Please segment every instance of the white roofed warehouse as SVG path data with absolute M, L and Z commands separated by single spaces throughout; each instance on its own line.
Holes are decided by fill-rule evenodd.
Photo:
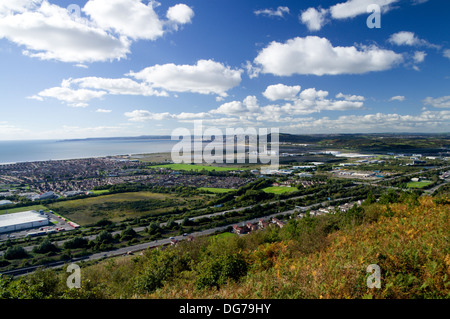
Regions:
M 0 215 L 0 233 L 12 232 L 26 229 L 45 226 L 49 224 L 49 220 L 47 216 L 42 214 L 35 211 L 28 211 L 24 212 L 7 214 Z

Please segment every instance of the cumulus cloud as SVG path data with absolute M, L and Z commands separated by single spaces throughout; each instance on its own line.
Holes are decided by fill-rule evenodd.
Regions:
M 227 96 L 227 91 L 240 84 L 242 70 L 234 70 L 219 63 L 211 61 L 200 60 L 196 65 L 177 65 L 173 64 L 159 65 L 147 68 L 135 73 L 131 72 L 128 76 L 133 76 L 136 80 L 129 78 L 116 78 L 86 77 L 73 79 L 71 78 L 63 80 L 60 86 L 44 90 L 28 98 L 42 101 L 46 98 L 54 98 L 67 103 L 71 106 L 86 107 L 91 99 L 98 98 L 108 95 L 129 95 L 148 96 L 169 97 L 167 91 L 176 92 L 190 92 L 204 94 L 216 94 L 222 99 Z
M 361 115 L 348 115 L 340 116 L 336 119 L 332 119 L 325 117 L 317 119 L 313 118 L 302 118 L 292 119 L 290 126 L 280 127 L 283 131 L 292 131 L 297 133 L 303 130 L 309 132 L 359 132 L 362 130 L 370 132 L 383 132 L 390 131 L 403 132 L 408 131 L 412 132 L 425 131 L 433 132 L 440 131 L 448 131 L 448 122 L 450 119 L 450 111 L 440 111 L 436 112 L 430 111 L 425 111 L 418 115 L 402 115 L 393 113 L 389 114 L 380 113 Z
M 194 11 L 188 6 L 184 4 L 178 4 L 174 6 L 169 8 L 166 15 L 167 19 L 178 24 L 184 24 L 191 23 L 194 15 Z
M 320 9 L 318 10 L 312 7 L 311 7 L 301 13 L 300 17 L 300 21 L 306 25 L 310 32 L 311 31 L 317 31 L 321 29 L 322 27 L 326 22 L 325 16 L 328 14 L 328 10 L 324 9 Z
M 282 84 L 277 84 L 275 85 L 271 85 L 267 87 L 263 94 L 266 98 L 272 101 L 279 100 L 289 100 L 295 98 L 296 95 L 300 92 L 301 88 L 302 87 L 298 85 L 294 86 L 289 86 Z
M 401 95 L 397 96 L 394 96 L 389 99 L 389 101 L 399 101 L 401 102 L 405 100 L 406 99 L 405 96 L 400 96 Z
M 394 44 L 399 45 L 406 45 L 410 46 L 419 45 L 424 41 L 420 39 L 413 33 L 415 32 L 404 31 L 400 31 L 402 32 L 398 32 L 391 35 L 388 41 Z
M 403 61 L 403 56 L 390 50 L 381 49 L 375 46 L 363 46 L 359 48 L 352 46 L 347 47 L 333 46 L 328 39 L 315 36 L 308 36 L 303 38 L 299 37 L 291 39 L 284 43 L 274 41 L 261 51 L 253 62 L 261 67 L 261 73 L 268 73 L 280 76 L 289 76 L 295 74 L 333 75 L 342 74 L 360 74 L 375 71 L 381 71 L 390 69 L 399 63 Z
M 365 99 L 365 97 L 364 96 L 356 95 L 352 95 L 348 94 L 338 93 L 336 96 L 336 98 L 342 98 L 349 101 L 364 101 Z
M 423 51 L 416 51 L 414 54 L 413 59 L 415 63 L 422 63 L 424 61 L 427 54 Z
M 438 108 L 450 108 L 450 96 L 445 96 L 437 98 L 428 97 L 423 100 L 423 102 L 425 105 L 429 105 Z
M 163 91 L 158 91 L 144 83 L 139 83 L 128 78 L 116 78 L 118 79 L 95 77 L 85 77 L 83 78 L 73 79 L 69 79 L 69 83 L 78 85 L 79 87 L 84 88 L 94 89 L 107 91 L 108 94 L 117 95 L 131 95 L 154 96 L 162 96 L 166 97 L 168 96 L 167 92 Z
M 30 98 L 42 101 L 45 98 L 54 98 L 60 101 L 65 102 L 70 106 L 75 107 L 87 107 L 90 100 L 95 99 L 101 98 L 108 93 L 105 91 L 100 91 L 85 89 L 73 89 L 64 85 L 60 87 L 55 87 L 43 90 L 36 95 Z
M 414 32 L 406 31 L 401 31 L 391 35 L 388 40 L 390 43 L 395 45 L 402 46 L 424 46 L 430 48 L 439 49 L 442 47 L 439 45 L 433 44 L 429 42 L 426 40 L 419 38 Z
M 267 9 L 255 10 L 254 13 L 256 15 L 263 15 L 271 17 L 277 16 L 275 17 L 284 17 L 284 14 L 289 14 L 290 12 L 289 8 L 288 7 L 280 6 L 275 10 L 273 9 Z
M 90 62 L 119 60 L 125 58 L 130 52 L 130 47 L 133 41 L 140 39 L 153 40 L 163 36 L 168 29 L 167 25 L 175 23 L 177 26 L 191 21 L 186 16 L 174 14 L 176 20 L 161 20 L 153 9 L 154 1 L 146 5 L 139 0 L 89 0 L 81 10 L 85 16 L 70 13 L 68 9 L 50 3 L 46 0 L 7 0 L 0 3 L 0 39 L 5 38 L 18 45 L 24 47 L 23 54 L 44 60 L 56 60 L 64 62 L 86 63 Z M 180 7 L 176 5 L 172 11 L 178 11 Z
M 210 60 L 200 60 L 194 65 L 177 65 L 172 63 L 161 65 L 157 65 L 146 68 L 138 72 L 130 72 L 128 75 L 151 85 L 151 86 L 174 92 L 190 92 L 204 94 L 216 94 L 220 96 L 227 96 L 227 91 L 232 88 L 240 84 L 243 70 L 239 69 L 233 69 L 218 62 Z
M 349 0 L 345 2 L 339 3 L 330 7 L 331 16 L 335 19 L 343 19 L 352 18 L 362 14 L 367 14 L 367 7 L 372 4 L 379 5 L 383 12 L 387 12 L 391 9 L 391 5 L 399 1 L 400 0 Z
M 55 87 L 43 90 L 36 95 L 29 97 L 41 101 L 45 98 L 54 98 L 67 103 L 69 106 L 78 107 L 87 107 L 90 100 L 103 97 L 108 94 L 113 95 L 130 95 L 153 96 L 168 96 L 167 92 L 156 90 L 144 83 L 139 83 L 127 78 L 120 78 L 116 79 L 95 77 L 86 77 L 82 78 L 72 79 L 72 78 L 63 80 L 60 87 Z
M 368 14 L 367 9 L 369 5 L 376 5 L 380 6 L 382 12 L 386 12 L 391 9 L 393 4 L 400 0 L 347 0 L 349 1 L 342 2 L 332 6 L 327 9 L 316 8 L 310 8 L 302 12 L 300 16 L 300 21 L 306 25 L 310 31 L 319 31 L 327 22 L 326 15 L 333 19 L 349 19 L 364 14 Z

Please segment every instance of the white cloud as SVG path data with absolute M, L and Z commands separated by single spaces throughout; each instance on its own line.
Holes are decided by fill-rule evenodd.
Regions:
M 273 9 L 267 9 L 255 10 L 254 13 L 256 15 L 263 15 L 271 17 L 275 16 L 280 17 L 284 17 L 284 14 L 289 14 L 290 12 L 289 8 L 288 7 L 280 6 L 275 10 Z
M 428 97 L 423 100 L 423 102 L 425 105 L 429 105 L 438 108 L 450 108 L 450 96 L 445 96 L 437 98 Z
M 312 7 L 311 7 L 301 13 L 300 17 L 300 21 L 305 24 L 309 30 L 310 31 L 317 31 L 321 29 L 322 27 L 326 22 L 325 17 L 328 13 L 328 10 L 324 9 L 320 9 L 320 11 Z
M 71 79 L 71 78 L 63 80 L 60 87 L 55 87 L 43 90 L 36 95 L 31 96 L 30 98 L 42 101 L 46 98 L 54 98 L 67 103 L 69 106 L 76 107 L 87 107 L 90 100 L 97 98 L 101 98 L 108 94 L 115 95 L 130 95 L 153 96 L 168 96 L 167 92 L 154 90 L 153 88 L 144 83 L 139 83 L 127 78 L 120 78 L 116 79 L 95 77 L 83 77 L 85 78 Z
M 11 41 L 26 48 L 23 53 L 31 57 L 36 57 L 45 60 L 53 59 L 65 62 L 81 62 L 104 61 L 124 58 L 129 52 L 129 41 L 125 38 L 118 38 L 93 25 L 86 19 L 72 17 L 67 9 L 49 3 L 44 1 L 35 1 L 37 9 L 31 10 L 34 6 L 29 6 L 19 12 L 9 12 L 0 19 L 0 38 L 6 38 Z
M 178 24 L 184 24 L 191 23 L 194 15 L 194 11 L 188 6 L 184 4 L 178 4 L 174 6 L 169 8 L 166 15 L 169 20 L 174 22 Z
M 449 59 L 450 59 L 450 49 L 445 49 L 443 52 L 443 56 Z
M 110 78 L 90 77 L 84 77 L 86 78 L 70 79 L 69 82 L 71 84 L 77 84 L 79 87 L 84 88 L 102 90 L 106 91 L 110 94 L 115 95 L 131 95 L 154 96 L 169 96 L 165 91 L 160 92 L 155 90 L 151 87 L 144 83 L 139 83 L 128 78 L 120 78 L 114 79 Z
M 388 41 L 394 44 L 399 45 L 406 45 L 410 46 L 419 45 L 421 44 L 423 40 L 421 40 L 412 32 L 406 31 L 402 31 L 391 35 Z
M 196 65 L 176 65 L 172 63 L 168 64 L 151 66 L 138 72 L 130 72 L 128 75 L 132 76 L 149 84 L 153 87 L 161 88 L 173 92 L 191 92 L 203 94 L 216 94 L 220 96 L 227 96 L 227 91 L 241 83 L 241 74 L 243 70 L 232 69 L 220 63 L 209 60 L 199 60 Z
M 348 101 L 364 101 L 365 99 L 365 97 L 364 96 L 356 95 L 352 95 L 340 93 L 339 92 L 336 96 L 336 98 L 342 98 Z
M 388 40 L 391 44 L 394 44 L 400 46 L 423 46 L 436 49 L 440 49 L 441 47 L 440 45 L 436 45 L 428 42 L 427 40 L 421 39 L 413 32 L 407 31 L 401 31 L 391 35 Z
M 253 63 L 261 66 L 261 73 L 268 73 L 280 76 L 289 76 L 295 74 L 333 75 L 342 74 L 360 74 L 375 71 L 380 71 L 390 69 L 395 65 L 403 61 L 403 56 L 390 50 L 381 49 L 375 46 L 364 46 L 359 49 L 355 46 L 345 47 L 333 47 L 328 39 L 315 36 L 309 36 L 304 38 L 298 37 L 291 39 L 284 43 L 272 42 L 258 54 Z
M 441 111 L 437 112 L 429 111 L 425 111 L 418 115 L 385 114 L 381 113 L 362 115 L 347 115 L 341 116 L 336 119 L 332 119 L 325 117 L 317 119 L 311 118 L 298 118 L 293 120 L 289 126 L 279 128 L 283 131 L 291 131 L 297 133 L 303 130 L 307 132 L 318 132 L 322 133 L 327 132 L 333 133 L 342 132 L 359 132 L 363 131 L 372 132 L 416 132 L 421 131 L 425 132 L 448 131 L 448 122 L 450 119 L 450 111 Z
M 400 0 L 350 0 L 331 6 L 329 10 L 330 10 L 331 14 L 334 19 L 343 19 L 352 18 L 362 14 L 367 14 L 367 7 L 372 4 L 379 5 L 382 10 L 382 12 L 386 12 L 390 10 L 392 4 L 397 2 Z
M 113 110 L 103 109 L 100 108 L 95 111 L 97 113 L 111 113 L 112 111 Z
M 169 25 L 187 23 L 192 18 L 193 12 L 188 13 L 184 5 L 174 5 L 173 20 L 161 20 L 152 8 L 156 4 L 152 0 L 147 6 L 139 0 L 89 0 L 82 10 L 87 16 L 72 14 L 67 9 L 51 3 L 46 0 L 2 0 L 0 7 L 0 39 L 5 38 L 18 45 L 24 47 L 23 54 L 35 58 L 46 60 L 56 60 L 64 62 L 87 63 L 91 62 L 119 60 L 127 57 L 133 40 L 143 39 L 154 40 L 161 37 L 172 28 L 168 28 Z
M 248 77 L 251 79 L 258 77 L 260 72 L 261 72 L 261 68 L 259 67 L 254 66 L 250 61 L 246 61 L 246 64 L 242 66 L 246 69 Z
M 157 121 L 174 119 L 182 121 L 185 120 L 189 120 L 206 118 L 212 116 L 208 113 L 204 112 L 196 113 L 192 113 L 184 112 L 177 114 L 172 114 L 168 112 L 158 113 L 151 112 L 147 110 L 136 110 L 124 113 L 125 116 L 129 118 L 127 119 L 132 122 L 145 122 L 151 120 Z
M 129 118 L 130 121 L 137 122 L 144 122 L 150 120 L 161 120 L 168 119 L 172 118 L 171 114 L 167 112 L 163 113 L 153 113 L 149 111 L 145 110 L 133 110 L 135 111 L 123 113 L 125 116 Z
M 36 95 L 31 97 L 31 98 L 42 101 L 45 98 L 54 98 L 67 103 L 69 106 L 76 107 L 86 107 L 88 106 L 87 102 L 93 99 L 97 98 L 101 98 L 108 93 L 105 91 L 97 91 L 85 89 L 72 89 L 68 87 L 63 86 L 59 87 L 55 87 L 43 90 Z
M 406 99 L 405 96 L 394 96 L 390 98 L 389 101 L 399 101 L 401 102 L 405 100 Z
M 271 85 L 267 87 L 263 94 L 266 98 L 272 101 L 285 99 L 284 100 L 294 99 L 293 98 L 300 92 L 301 88 L 302 87 L 298 85 L 294 86 L 289 86 L 282 84 L 277 84 L 275 85 Z
M 134 40 L 139 39 L 143 39 L 154 40 L 160 37 L 164 34 L 163 23 L 153 9 L 152 4 L 146 5 L 139 0 L 89 0 L 84 7 L 83 10 L 98 26 L 105 30 L 112 30 L 119 34 L 126 36 Z
M 427 54 L 423 51 L 416 51 L 414 54 L 413 59 L 415 63 L 422 63 L 424 61 Z

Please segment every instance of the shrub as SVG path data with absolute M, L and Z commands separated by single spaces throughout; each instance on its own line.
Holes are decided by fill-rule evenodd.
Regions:
M 17 246 L 11 246 L 6 250 L 4 254 L 4 258 L 9 260 L 16 259 L 20 259 L 28 257 L 28 254 L 23 247 Z

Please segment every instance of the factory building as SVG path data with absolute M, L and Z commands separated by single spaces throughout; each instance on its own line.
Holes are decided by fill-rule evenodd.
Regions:
M 24 212 L 7 214 L 0 215 L 0 233 L 12 232 L 32 228 L 45 226 L 49 224 L 49 220 L 47 216 L 42 213 L 42 214 L 35 211 L 28 211 Z

